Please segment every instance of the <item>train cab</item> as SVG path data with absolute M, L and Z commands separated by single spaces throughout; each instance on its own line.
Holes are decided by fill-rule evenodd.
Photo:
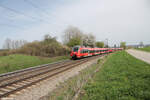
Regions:
M 73 59 L 80 58 L 79 52 L 80 54 L 79 50 L 80 52 L 80 46 L 76 46 L 74 47 L 73 47 L 70 55 L 72 58 Z

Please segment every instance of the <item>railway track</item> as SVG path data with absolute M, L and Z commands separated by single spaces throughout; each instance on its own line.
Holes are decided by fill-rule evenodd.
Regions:
M 41 81 L 45 80 L 49 78 L 65 71 L 82 64 L 89 61 L 97 58 L 101 56 L 93 56 L 95 57 L 84 58 L 86 59 L 74 60 L 67 60 L 51 64 L 47 64 L 39 66 L 26 69 L 9 73 L 0 75 L 0 99 L 1 100 L 1 98 L 8 97 L 10 95 L 15 93 L 16 92 L 31 86 Z

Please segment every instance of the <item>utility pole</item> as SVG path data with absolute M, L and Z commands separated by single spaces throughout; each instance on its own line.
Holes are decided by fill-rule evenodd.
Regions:
M 106 38 L 106 46 L 109 47 L 108 44 L 108 38 Z

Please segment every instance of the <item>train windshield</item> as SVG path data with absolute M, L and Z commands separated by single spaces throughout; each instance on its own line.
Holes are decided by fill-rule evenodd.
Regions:
M 75 52 L 77 52 L 79 49 L 79 47 L 74 47 L 73 50 Z

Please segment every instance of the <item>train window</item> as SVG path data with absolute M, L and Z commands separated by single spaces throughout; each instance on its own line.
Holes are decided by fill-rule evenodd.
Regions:
M 74 47 L 73 50 L 75 52 L 77 52 L 79 49 L 79 47 Z
M 86 53 L 88 53 L 88 49 L 87 48 Z
M 92 53 L 92 50 L 90 50 L 90 53 Z
M 84 53 L 84 50 L 81 50 L 80 53 Z
M 90 50 L 90 53 L 92 53 L 92 50 Z
M 85 53 L 85 50 L 83 50 L 83 53 Z
M 79 52 L 81 53 L 88 53 L 88 50 L 86 49 L 84 49 Z

